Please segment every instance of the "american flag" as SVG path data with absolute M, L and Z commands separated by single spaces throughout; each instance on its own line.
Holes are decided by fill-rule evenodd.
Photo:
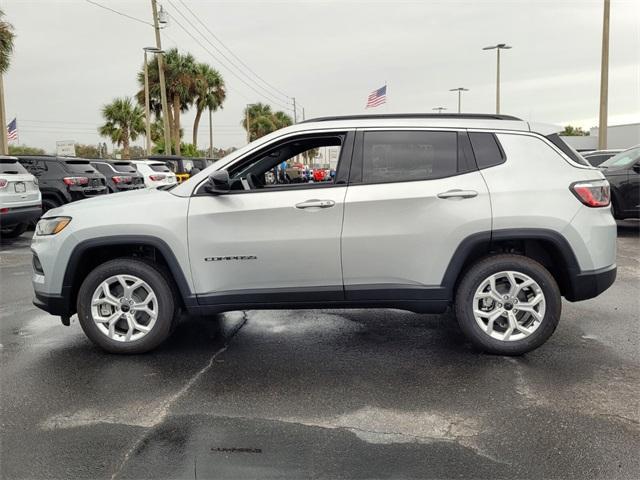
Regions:
M 7 136 L 8 140 L 17 140 L 18 136 L 17 127 L 17 120 L 15 117 L 7 126 Z
M 371 108 L 376 107 L 385 103 L 386 101 L 387 86 L 385 85 L 380 88 L 373 91 L 368 97 L 366 108 Z

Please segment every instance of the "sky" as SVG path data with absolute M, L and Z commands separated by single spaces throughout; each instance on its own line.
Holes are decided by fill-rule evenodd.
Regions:
M 169 16 L 169 23 L 161 32 L 163 48 L 177 47 L 222 72 L 229 93 L 222 109 L 214 113 L 214 146 L 223 148 L 245 144 L 245 134 L 240 124 L 246 103 L 267 102 L 278 110 L 292 109 L 292 96 L 298 104 L 298 120 L 319 116 L 361 113 L 432 112 L 433 107 L 444 106 L 451 112 L 457 111 L 457 94 L 448 90 L 457 87 L 469 88 L 462 96 L 462 112 L 495 113 L 496 53 L 481 48 L 503 42 L 514 47 L 501 53 L 501 112 L 529 120 L 563 125 L 572 124 L 588 129 L 598 123 L 603 0 L 349 1 L 248 1 L 158 0 Z M 0 4 L 17 35 L 11 66 L 4 79 L 8 121 L 17 116 L 21 143 L 54 152 L 57 139 L 90 144 L 108 140 L 97 135 L 101 107 L 115 97 L 132 96 L 139 90 L 135 75 L 143 66 L 143 47 L 155 45 L 150 0 L 90 0 L 134 19 L 112 12 L 86 0 L 0 0 Z M 609 124 L 640 122 L 640 0 L 612 0 L 609 88 Z M 365 111 L 367 95 L 386 83 L 388 87 L 388 104 Z M 190 140 L 194 114 L 193 110 L 182 116 L 186 142 Z M 199 147 L 208 147 L 208 120 L 204 117 L 199 132 Z

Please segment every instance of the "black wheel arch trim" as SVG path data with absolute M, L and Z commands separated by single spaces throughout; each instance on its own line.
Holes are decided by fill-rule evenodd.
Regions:
M 85 240 L 76 245 L 69 258 L 63 279 L 63 292 L 67 291 L 68 301 L 71 301 L 70 294 L 71 290 L 78 287 L 73 282 L 78 263 L 86 251 L 98 247 L 123 245 L 142 246 L 150 246 L 156 248 L 163 256 L 169 268 L 171 274 L 186 306 L 197 305 L 196 297 L 189 286 L 187 279 L 184 272 L 170 246 L 163 240 L 157 237 L 149 235 L 115 235 L 98 238 Z

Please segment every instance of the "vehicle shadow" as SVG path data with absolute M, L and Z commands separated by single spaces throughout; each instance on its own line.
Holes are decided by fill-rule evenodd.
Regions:
M 633 237 L 640 237 L 640 221 L 636 220 L 626 220 L 622 221 L 617 221 L 617 229 L 618 237 L 626 238 Z

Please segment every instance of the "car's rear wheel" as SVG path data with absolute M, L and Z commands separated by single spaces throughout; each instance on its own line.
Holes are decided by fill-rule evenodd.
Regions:
M 164 272 L 151 264 L 140 260 L 124 258 L 109 261 L 96 267 L 84 280 L 78 294 L 77 308 L 79 321 L 85 333 L 95 344 L 112 353 L 142 353 L 153 349 L 160 345 L 170 335 L 175 314 L 174 294 L 169 281 Z
M 28 223 L 22 223 L 6 228 L 2 228 L 0 231 L 0 236 L 4 238 L 15 238 L 21 235 L 26 231 L 28 227 Z
M 556 281 L 547 269 L 537 262 L 524 256 L 508 254 L 502 254 L 485 258 L 474 265 L 466 272 L 458 288 L 455 307 L 458 323 L 465 334 L 475 346 L 489 353 L 508 355 L 520 355 L 541 346 L 553 333 L 558 323 L 561 312 L 561 296 Z

